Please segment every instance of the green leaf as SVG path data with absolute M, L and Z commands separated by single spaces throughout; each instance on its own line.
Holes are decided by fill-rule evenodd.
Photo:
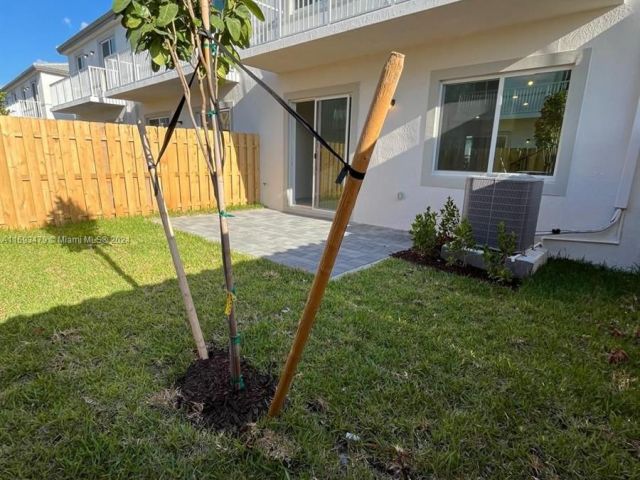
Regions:
M 133 0 L 132 4 L 135 15 L 141 18 L 149 18 L 151 14 L 149 8 L 145 5 L 140 4 L 140 3 L 135 0 Z
M 132 47 L 135 51 L 139 51 L 138 47 L 144 35 L 153 29 L 152 24 L 146 23 L 136 29 L 128 30 L 127 33 L 130 43 Z
M 227 17 L 225 20 L 225 24 L 229 33 L 231 37 L 234 41 L 238 41 L 240 39 L 241 31 L 241 25 L 239 19 Z
M 127 15 L 129 16 L 124 17 L 124 24 L 126 28 L 130 29 L 134 29 L 138 27 L 142 24 L 143 20 L 139 17 L 131 15 Z
M 243 0 L 243 3 L 259 21 L 264 21 L 265 19 L 263 13 L 258 5 L 252 0 Z
M 219 16 L 215 15 L 211 15 L 210 21 L 211 25 L 211 27 L 219 32 L 220 32 L 224 31 L 225 27 L 224 22 Z
M 125 10 L 131 2 L 131 0 L 113 0 L 112 5 L 112 11 L 117 14 L 118 14 Z
M 155 38 L 151 44 L 149 50 L 150 55 L 154 64 L 161 66 L 167 65 L 167 58 L 164 50 L 163 41 L 159 38 Z
M 176 17 L 178 13 L 179 9 L 178 5 L 174 3 L 170 3 L 161 5 L 158 15 L 156 19 L 156 25 L 159 27 L 163 27 L 169 25 Z
M 250 11 L 246 6 L 241 4 L 236 9 L 234 13 L 238 16 L 246 20 L 250 19 L 251 15 Z

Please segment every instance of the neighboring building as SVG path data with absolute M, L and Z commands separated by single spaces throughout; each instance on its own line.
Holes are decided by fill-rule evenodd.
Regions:
M 465 179 L 470 174 L 497 172 L 529 172 L 546 180 L 537 230 L 604 230 L 598 233 L 540 238 L 552 253 L 625 268 L 640 265 L 640 179 L 636 167 L 640 146 L 640 0 L 430 0 L 297 0 L 291 1 L 261 0 L 266 22 L 255 25 L 252 47 L 242 53 L 245 63 L 252 66 L 336 147 L 353 154 L 383 64 L 392 49 L 406 54 L 405 68 L 352 219 L 356 222 L 408 229 L 416 214 L 431 206 L 438 209 L 449 195 L 462 207 Z M 270 208 L 330 217 L 336 204 L 333 178 L 325 172 L 334 162 L 251 80 L 243 77 L 234 92 L 234 128 L 260 134 L 262 202 Z M 561 132 L 559 146 L 552 138 Z
M 363 125 L 382 66 L 391 49 L 406 54 L 405 67 L 392 108 L 379 141 L 352 220 L 407 230 L 415 216 L 429 205 L 438 209 L 449 195 L 462 207 L 465 177 L 480 173 L 527 172 L 546 180 L 537 230 L 560 229 L 599 232 L 539 238 L 555 254 L 628 268 L 640 264 L 640 184 L 637 166 L 640 140 L 640 0 L 287 0 L 260 0 L 267 21 L 254 24 L 252 47 L 241 54 L 244 60 L 347 157 L 351 156 Z M 70 77 L 52 85 L 54 112 L 74 114 L 80 119 L 130 122 L 142 117 L 151 125 L 165 125 L 182 94 L 175 71 L 152 73 L 149 55 L 132 53 L 118 20 L 109 12 L 57 48 L 69 57 Z M 260 134 L 262 202 L 270 208 L 331 218 L 341 187 L 333 185 L 336 163 L 249 78 L 233 72 L 222 93 L 227 105 L 233 105 L 232 129 Z M 184 112 L 182 126 L 193 126 Z
M 55 114 L 51 110 L 52 103 L 50 86 L 57 81 L 68 77 L 68 68 L 66 64 L 60 63 L 37 62 L 31 65 L 16 77 L 1 88 L 6 94 L 6 104 L 11 116 L 46 118 L 66 118 Z
M 174 70 L 153 72 L 149 55 L 145 53 L 136 54 L 132 52 L 123 27 L 115 14 L 108 12 L 73 36 L 57 48 L 58 52 L 68 57 L 70 77 L 51 86 L 54 100 L 54 111 L 74 114 L 81 120 L 134 123 L 140 117 L 149 125 L 166 126 L 182 92 L 177 74 Z M 179 119 L 183 127 L 193 126 L 186 110 Z M 236 75 L 231 73 L 223 93 L 237 83 Z M 192 66 L 185 62 L 182 66 L 187 74 L 194 72 Z M 226 120 L 230 117 L 228 106 L 224 114 Z M 196 102 L 195 108 L 198 112 L 201 108 Z

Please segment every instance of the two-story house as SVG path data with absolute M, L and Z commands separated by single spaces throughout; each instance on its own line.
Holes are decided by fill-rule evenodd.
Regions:
M 261 0 L 266 21 L 255 25 L 252 47 L 242 53 L 245 64 L 258 68 L 265 80 L 338 149 L 351 156 L 365 119 L 382 65 L 392 49 L 406 54 L 405 68 L 353 216 L 356 222 L 408 229 L 415 215 L 429 205 L 438 209 L 449 195 L 462 207 L 467 175 L 525 172 L 545 180 L 538 226 L 540 233 L 557 229 L 585 232 L 568 235 L 538 235 L 541 242 L 555 254 L 626 267 L 640 265 L 640 179 L 636 166 L 640 147 L 640 0 Z M 271 208 L 330 217 L 336 205 L 335 176 L 325 174 L 330 160 L 322 148 L 249 79 L 244 77 L 230 95 L 234 104 L 234 127 L 261 135 L 262 202 Z
M 51 111 L 52 102 L 50 85 L 69 76 L 67 64 L 59 63 L 38 62 L 31 65 L 12 80 L 4 85 L 2 89 L 6 94 L 6 104 L 11 116 L 47 118 L 66 118 L 55 114 Z
M 351 156 L 370 104 L 381 66 L 391 49 L 406 54 L 405 69 L 352 219 L 357 222 L 407 229 L 416 214 L 429 205 L 437 209 L 449 195 L 462 206 L 465 180 L 469 175 L 524 172 L 545 180 L 538 226 L 540 233 L 557 229 L 579 232 L 568 235 L 539 235 L 539 239 L 552 253 L 625 267 L 640 265 L 640 184 L 637 167 L 640 140 L 640 0 L 337 0 L 260 0 L 266 21 L 255 23 L 251 48 L 242 52 L 242 58 L 347 158 Z M 77 115 L 79 119 L 130 122 L 142 117 L 151 125 L 165 125 L 182 94 L 175 71 L 152 72 L 149 55 L 132 53 L 117 18 L 108 12 L 60 46 L 57 51 L 68 56 L 70 76 L 52 85 L 53 111 Z M 233 107 L 233 130 L 259 133 L 261 140 L 261 196 L 265 206 L 290 212 L 331 217 L 341 187 L 333 185 L 333 162 L 304 129 L 300 129 L 249 77 L 233 72 L 222 93 L 226 104 Z M 192 126 L 185 112 L 181 125 Z
M 154 72 L 151 67 L 151 59 L 147 53 L 133 53 L 119 20 L 112 12 L 107 12 L 59 46 L 57 52 L 68 57 L 70 77 L 51 86 L 54 100 L 53 111 L 71 113 L 83 120 L 133 123 L 139 118 L 144 119 L 148 125 L 166 126 L 182 92 L 177 74 L 174 70 Z M 237 83 L 237 74 L 231 73 L 224 87 L 226 92 Z M 185 110 L 180 119 L 181 126 L 192 127 L 189 115 Z M 222 114 L 226 125 L 230 128 L 230 110 L 226 105 Z M 192 66 L 184 62 L 183 67 L 187 75 L 193 72 Z M 200 111 L 197 101 L 195 107 Z

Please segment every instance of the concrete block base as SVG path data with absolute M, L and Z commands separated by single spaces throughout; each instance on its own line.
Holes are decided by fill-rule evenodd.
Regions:
M 549 257 L 548 250 L 540 246 L 529 249 L 522 253 L 508 258 L 506 265 L 512 273 L 515 278 L 522 279 L 532 275 L 543 265 L 546 263 Z M 483 257 L 483 250 L 471 249 L 461 253 L 457 253 L 456 256 L 470 266 L 484 270 L 486 270 Z M 441 250 L 441 257 L 446 260 L 451 254 L 448 250 L 448 246 L 444 245 Z

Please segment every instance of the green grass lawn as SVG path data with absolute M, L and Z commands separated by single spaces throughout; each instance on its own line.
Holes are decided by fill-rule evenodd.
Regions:
M 129 243 L 86 249 L 55 245 L 19 245 L 8 243 L 16 232 L 0 232 L 0 479 L 125 478 L 393 478 L 403 468 L 413 478 L 455 479 L 516 478 L 640 478 L 640 342 L 633 337 L 640 324 L 640 275 L 617 273 L 569 261 L 553 261 L 517 291 L 408 264 L 395 258 L 331 283 L 290 396 L 290 405 L 279 419 L 262 421 L 242 438 L 199 429 L 185 414 L 163 403 L 163 395 L 194 358 L 190 335 L 184 324 L 183 308 L 161 228 L 147 219 L 133 218 L 71 226 L 52 232 L 26 232 L 30 235 L 95 233 L 130 238 Z M 256 367 L 278 370 L 284 361 L 313 276 L 247 256 L 235 255 L 239 320 L 243 335 L 243 353 Z M 206 337 L 222 346 L 225 338 L 222 279 L 218 245 L 181 233 L 178 238 Z M 608 363 L 608 351 L 622 347 L 631 359 L 618 365 Z M 347 431 L 359 435 L 359 441 L 344 441 Z

